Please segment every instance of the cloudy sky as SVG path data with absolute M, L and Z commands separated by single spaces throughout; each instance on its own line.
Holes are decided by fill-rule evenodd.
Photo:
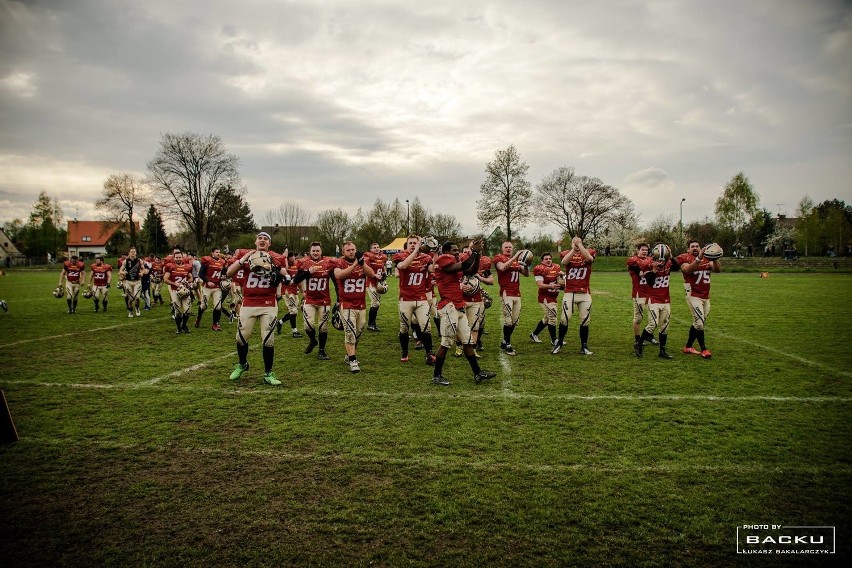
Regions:
M 297 201 L 313 212 L 339 206 L 353 213 L 377 200 L 420 198 L 429 209 L 455 214 L 467 231 L 476 229 L 476 202 L 485 166 L 497 150 L 514 144 L 529 167 L 528 178 L 534 185 L 560 165 L 603 180 L 632 198 L 645 224 L 664 214 L 676 220 L 683 197 L 685 223 L 713 215 L 713 204 L 725 183 L 740 170 L 750 178 L 767 210 L 792 214 L 801 197 L 852 199 L 852 15 L 848 2 L 765 0 L 703 1 L 435 0 L 172 1 L 66 0 L 20 2 L 0 0 L 0 224 L 28 215 L 40 190 L 58 199 L 68 218 L 97 219 L 93 205 L 108 174 L 126 172 L 144 174 L 164 132 L 216 133 L 241 160 L 241 173 L 256 220 L 285 201 Z M 522 233 L 533 235 L 540 227 L 531 224 Z

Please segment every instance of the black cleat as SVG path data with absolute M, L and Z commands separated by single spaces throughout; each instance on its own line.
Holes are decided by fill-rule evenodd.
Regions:
M 495 377 L 496 373 L 490 371 L 482 370 L 477 374 L 475 376 L 475 383 L 478 384 L 484 381 Z
M 318 344 L 315 340 L 311 340 L 306 348 L 305 347 L 304 353 L 309 355 Z
M 317 358 L 320 360 L 329 360 L 330 358 L 326 353 L 324 350 L 320 349 L 318 352 L 318 354 Z
M 369 324 L 367 327 L 368 331 L 376 332 L 380 332 L 381 331 L 374 322 L 373 324 Z
M 439 376 L 435 376 L 432 378 L 432 382 L 434 385 L 445 386 L 449 386 L 450 382 L 445 378 L 441 375 L 437 375 Z
M 634 352 L 636 356 L 640 358 L 643 357 L 643 343 L 640 339 L 640 341 L 634 343 Z
M 660 349 L 659 354 L 659 358 L 668 359 L 670 360 L 674 358 L 673 357 L 667 353 L 668 352 L 664 349 Z

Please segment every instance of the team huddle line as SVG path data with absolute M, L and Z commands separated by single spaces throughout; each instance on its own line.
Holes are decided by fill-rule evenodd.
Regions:
M 497 376 L 479 366 L 486 311 L 495 302 L 482 286 L 498 284 L 502 326 L 501 351 L 510 356 L 517 354 L 511 341 L 521 313 L 521 277 L 534 276 L 543 315 L 529 336 L 534 343 L 543 343 L 539 336 L 547 328 L 553 355 L 562 351 L 571 319 L 577 315 L 581 355 L 588 355 L 592 301 L 590 282 L 596 251 L 585 247 L 580 237 L 573 237 L 570 248 L 560 252 L 558 264 L 551 253 L 544 253 L 539 264 L 532 268 L 533 253 L 504 241 L 500 253 L 491 258 L 482 254 L 483 241 L 475 239 L 461 249 L 457 243 L 409 235 L 405 249 L 388 258 L 374 242 L 369 251 L 361 253 L 351 241 L 343 243 L 341 258 L 324 256 L 319 242 L 311 243 L 309 251 L 301 259 L 286 249 L 282 254 L 270 250 L 271 236 L 262 230 L 255 238 L 255 249 L 239 249 L 229 256 L 217 248 L 199 260 L 177 249 L 167 258 L 139 258 L 135 247 L 119 260 L 119 285 L 129 319 L 159 303 L 163 305 L 162 290 L 167 287 L 177 335 L 190 333 L 188 325 L 192 303 L 198 301 L 197 329 L 206 310 L 212 309 L 212 330 L 221 331 L 221 315 L 237 321 L 236 346 L 238 361 L 229 379 L 236 381 L 248 370 L 249 339 L 256 325 L 260 331 L 265 384 L 281 385 L 273 370 L 275 337 L 288 322 L 293 337 L 303 337 L 298 328 L 299 312 L 308 340 L 305 355 L 317 350 L 317 359 L 327 360 L 328 323 L 344 333 L 345 362 L 353 373 L 361 372 L 356 349 L 364 328 L 378 333 L 377 316 L 390 273 L 399 278 L 399 340 L 402 363 L 410 362 L 410 338 L 415 340 L 414 350 L 424 350 L 426 364 L 433 367 L 432 382 L 437 386 L 451 384 L 442 374 L 450 349 L 467 360 L 476 384 Z M 626 263 L 632 282 L 634 353 L 641 358 L 646 344 L 659 344 L 659 358 L 672 359 L 666 348 L 671 314 L 669 286 L 672 272 L 681 271 L 692 323 L 683 353 L 712 357 L 705 343 L 704 324 L 710 309 L 710 274 L 721 270 L 722 249 L 713 242 L 703 248 L 693 240 L 684 253 L 673 259 L 669 246 L 640 244 Z M 76 257 L 65 261 L 54 296 L 66 299 L 69 314 L 76 313 L 79 294 L 93 300 L 95 312 L 108 309 L 113 268 L 97 255 L 86 282 L 84 263 Z M 433 323 L 440 339 L 436 349 L 432 342 Z M 283 298 L 287 312 L 279 318 L 278 305 Z M 336 303 L 331 300 L 331 287 L 336 290 Z

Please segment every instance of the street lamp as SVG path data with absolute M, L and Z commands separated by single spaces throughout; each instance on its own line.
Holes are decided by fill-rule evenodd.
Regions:
M 406 239 L 410 232 L 410 206 L 409 201 L 410 200 L 406 199 L 407 212 L 406 229 Z
M 686 199 L 682 197 L 680 204 L 680 245 L 683 250 L 684 245 L 683 244 L 683 203 L 684 203 Z

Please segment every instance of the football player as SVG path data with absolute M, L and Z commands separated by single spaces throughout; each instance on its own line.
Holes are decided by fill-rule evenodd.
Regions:
M 366 263 L 365 256 L 357 252 L 355 244 L 348 240 L 342 247 L 343 257 L 339 259 L 333 273 L 337 283 L 336 287 L 340 304 L 340 314 L 344 328 L 344 345 L 346 353 L 346 360 L 352 373 L 360 372 L 360 367 L 356 353 L 357 343 L 366 322 L 366 291 L 368 279 L 375 278 L 376 274 L 370 265 Z
M 563 346 L 569 323 L 575 309 L 580 317 L 579 332 L 581 345 L 580 354 L 587 355 L 594 354 L 588 348 L 589 326 L 592 299 L 589 286 L 593 263 L 596 255 L 595 249 L 586 249 L 580 237 L 576 236 L 572 240 L 572 248 L 565 251 L 560 252 L 561 263 L 565 268 L 565 284 L 559 324 L 558 337 L 552 353 L 557 355 Z
M 100 303 L 102 303 L 104 312 L 107 312 L 108 306 L 108 295 L 112 277 L 112 266 L 104 263 L 104 255 L 98 254 L 93 262 L 90 266 L 90 275 L 89 285 L 92 286 L 94 309 L 95 313 L 99 311 Z
M 471 278 L 479 279 L 479 285 L 472 290 L 465 291 L 464 296 L 466 302 L 464 310 L 470 327 L 472 341 L 474 345 L 474 355 L 478 358 L 482 357 L 476 350 L 480 342 L 479 332 L 484 323 L 485 311 L 485 305 L 481 284 L 493 285 L 494 279 L 491 273 L 491 259 L 480 252 L 478 270 Z M 463 261 L 470 257 L 471 251 L 469 245 L 464 247 L 459 259 Z M 463 353 L 463 348 L 460 342 L 457 342 L 455 356 L 460 357 Z
M 305 283 L 303 288 L 304 302 L 302 307 L 304 324 L 309 343 L 304 352 L 306 354 L 311 353 L 315 347 L 319 346 L 317 358 L 321 360 L 329 360 L 326 350 L 328 331 L 328 323 L 331 304 L 331 297 L 329 281 L 332 276 L 332 271 L 337 265 L 337 259 L 323 256 L 321 244 L 316 241 L 311 243 L 308 256 L 300 260 L 298 264 L 299 269 L 294 280 L 297 284 L 301 282 Z
M 207 308 L 212 306 L 213 311 L 212 318 L 212 330 L 221 331 L 220 323 L 223 297 L 220 285 L 225 267 L 225 259 L 221 257 L 219 247 L 214 247 L 209 256 L 205 256 L 200 260 L 201 268 L 199 272 L 199 277 L 203 283 L 198 311 L 195 322 L 195 328 L 199 327 L 204 312 Z
M 662 256 L 658 259 L 652 259 L 652 265 L 651 270 L 646 272 L 645 277 L 648 287 L 648 323 L 644 331 L 651 336 L 655 330 L 659 330 L 659 357 L 665 359 L 673 359 L 666 351 L 667 337 L 667 330 L 671 316 L 670 296 L 669 292 L 671 271 L 680 269 L 679 263 L 675 260 L 667 258 L 671 254 Z M 641 348 L 636 354 L 641 357 Z
M 300 290 L 299 285 L 295 283 L 295 277 L 299 270 L 296 253 L 292 252 L 288 252 L 288 256 L 286 262 L 286 267 L 290 276 L 290 280 L 281 284 L 281 291 L 288 313 L 278 320 L 277 325 L 277 333 L 280 334 L 284 323 L 290 322 L 292 337 L 297 339 L 304 336 L 297 330 L 297 323 L 299 304 L 299 296 Z
M 170 288 L 172 308 L 177 328 L 177 334 L 190 332 L 187 326 L 191 304 L 191 295 L 189 288 L 192 284 L 191 265 L 184 260 L 182 252 L 178 251 L 172 255 L 172 261 L 164 266 L 164 281 Z
M 432 383 L 441 386 L 449 386 L 449 382 L 442 374 L 447 352 L 458 341 L 462 343 L 464 354 L 473 372 L 475 384 L 494 377 L 496 373 L 480 369 L 476 356 L 465 309 L 464 293 L 461 283 L 463 275 L 474 276 L 479 268 L 480 253 L 482 245 L 481 240 L 470 243 L 470 255 L 462 261 L 459 257 L 459 246 L 455 243 L 447 242 L 442 245 L 441 253 L 435 261 L 435 273 L 440 299 L 437 305 L 439 314 L 441 342 L 436 354 Z
M 85 264 L 76 255 L 72 255 L 71 260 L 66 260 L 61 271 L 58 286 L 60 287 L 65 286 L 66 300 L 69 314 L 76 313 L 76 308 L 78 301 L 78 297 L 80 286 L 85 280 Z
M 699 354 L 706 359 L 710 358 L 712 354 L 706 346 L 705 341 L 704 326 L 710 310 L 710 273 L 719 273 L 723 269 L 719 261 L 704 258 L 703 250 L 698 241 L 693 240 L 688 243 L 687 251 L 677 257 L 677 261 L 680 265 L 683 276 L 687 303 L 692 314 L 693 321 L 686 344 L 682 351 L 686 354 Z M 697 340 L 701 351 L 693 349 L 693 344 Z
M 646 275 L 652 268 L 653 260 L 649 256 L 650 248 L 647 243 L 641 243 L 637 245 L 636 254 L 627 259 L 626 263 L 628 271 L 631 277 L 632 285 L 631 295 L 633 307 L 633 313 L 634 353 L 641 358 L 645 341 L 656 343 L 652 335 L 648 338 L 648 332 L 641 327 L 648 302 L 649 290 Z
M 509 355 L 516 355 L 515 351 L 511 344 L 511 337 L 520 317 L 521 307 L 520 275 L 529 277 L 529 267 L 517 260 L 522 250 L 513 253 L 513 244 L 506 240 L 501 247 L 501 254 L 494 256 L 492 261 L 497 271 L 498 281 L 500 292 L 503 317 L 503 338 L 501 342 L 501 348 Z
M 547 327 L 551 340 L 551 349 L 556 341 L 557 303 L 560 286 L 559 282 L 560 266 L 553 263 L 552 255 L 549 251 L 541 255 L 541 262 L 532 270 L 538 290 L 538 301 L 543 311 L 543 316 L 530 336 L 531 340 L 536 343 L 542 343 L 537 335 Z
M 123 280 L 123 284 L 127 309 L 129 318 L 134 317 L 134 310 L 136 316 L 140 316 L 140 298 L 142 285 L 141 279 L 146 270 L 141 260 L 137 255 L 137 251 L 135 247 L 131 247 L 126 258 L 120 268 L 120 276 Z
M 377 284 L 386 278 L 385 265 L 388 259 L 386 255 L 382 252 L 378 243 L 374 241 L 369 252 L 364 253 L 364 262 L 374 271 L 374 276 L 370 278 L 367 289 L 370 300 L 370 304 L 367 327 L 368 331 L 379 332 L 376 321 L 381 302 L 381 296 L 377 290 Z
M 271 238 L 268 233 L 262 231 L 257 234 L 255 242 L 256 250 L 238 249 L 234 255 L 236 260 L 228 266 L 226 274 L 230 278 L 234 278 L 241 269 L 247 272 L 243 286 L 243 305 L 240 311 L 239 324 L 236 336 L 236 346 L 239 360 L 230 376 L 230 380 L 238 380 L 249 367 L 248 358 L 249 347 L 247 340 L 257 322 L 259 326 L 262 339 L 262 354 L 264 365 L 264 383 L 272 385 L 282 384 L 273 371 L 275 328 L 278 313 L 277 294 L 277 286 L 281 278 L 289 278 L 284 267 L 287 256 L 270 251 Z
M 415 317 L 420 325 L 418 339 L 422 341 L 427 352 L 426 359 L 426 364 L 434 364 L 435 355 L 432 351 L 432 344 L 430 314 L 430 306 L 426 292 L 426 286 L 430 281 L 431 276 L 430 267 L 433 261 L 431 255 L 421 252 L 421 238 L 416 235 L 410 235 L 407 239 L 406 250 L 395 254 L 392 259 L 397 269 L 399 277 L 399 300 L 398 307 L 400 319 L 399 338 L 401 349 L 401 362 L 409 362 L 409 333 Z
M 164 302 L 161 293 L 163 275 L 163 271 L 165 264 L 163 260 L 159 256 L 155 255 L 151 263 L 151 290 L 152 300 L 154 305 L 163 305 Z

